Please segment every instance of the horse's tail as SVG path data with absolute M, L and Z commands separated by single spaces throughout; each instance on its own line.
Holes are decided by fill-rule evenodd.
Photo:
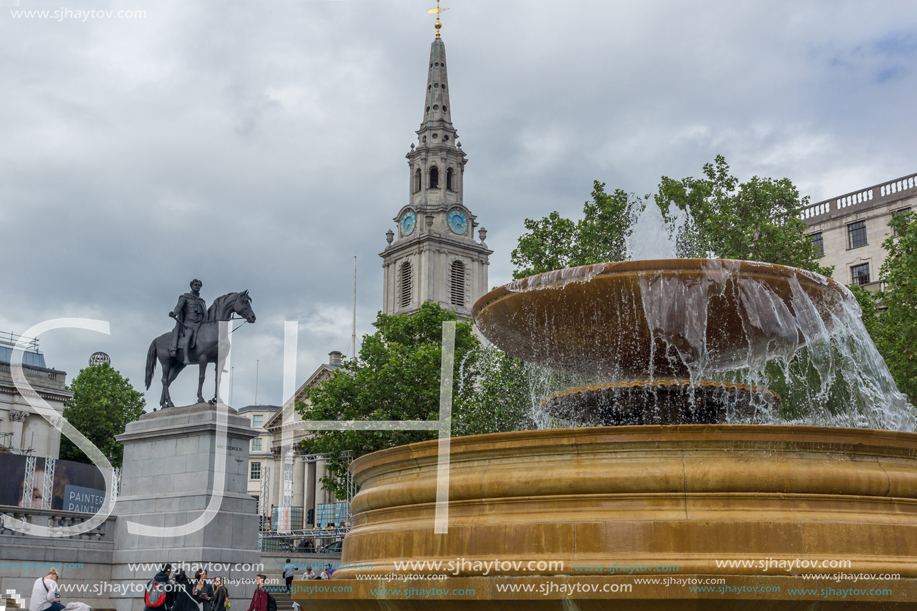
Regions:
M 147 391 L 150 388 L 155 370 L 157 357 L 157 349 L 156 345 L 158 337 L 152 341 L 152 342 L 148 351 L 145 373 L 145 383 Z

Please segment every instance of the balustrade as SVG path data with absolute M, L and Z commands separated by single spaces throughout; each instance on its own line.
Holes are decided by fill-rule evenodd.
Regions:
M 860 204 L 869 203 L 876 205 L 882 204 L 885 200 L 890 199 L 894 196 L 898 198 L 900 194 L 912 191 L 917 195 L 917 173 L 858 191 L 812 204 L 802 209 L 800 213 L 800 219 L 805 220 L 823 215 L 835 210 L 840 210 Z
M 89 514 L 49 509 L 35 509 L 7 506 L 0 506 L 0 535 L 27 536 L 27 534 L 11 529 L 7 524 L 7 515 L 31 524 L 50 527 L 53 532 L 67 526 L 73 526 L 84 523 L 93 516 Z M 112 524 L 116 518 L 110 515 L 102 524 L 90 531 L 79 535 L 61 538 L 88 540 L 103 542 L 112 540 Z

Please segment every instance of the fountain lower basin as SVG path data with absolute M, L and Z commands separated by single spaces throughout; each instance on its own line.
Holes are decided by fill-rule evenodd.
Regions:
M 355 579 L 360 574 L 449 574 L 447 581 L 425 581 L 423 587 L 447 588 L 454 584 L 478 589 L 474 599 L 448 601 L 457 609 L 503 609 L 507 598 L 494 591 L 493 583 L 524 583 L 538 576 L 538 583 L 591 578 L 632 583 L 632 575 L 613 575 L 601 568 L 615 565 L 678 566 L 677 571 L 650 571 L 637 575 L 728 576 L 730 584 L 789 583 L 803 588 L 791 575 L 837 573 L 838 568 L 761 569 L 768 560 L 805 559 L 814 563 L 850 561 L 841 571 L 852 573 L 893 573 L 902 575 L 894 590 L 902 596 L 917 594 L 917 434 L 863 429 L 762 425 L 683 425 L 606 427 L 514 432 L 452 439 L 448 534 L 434 534 L 437 464 L 437 442 L 423 442 L 374 453 L 355 460 L 352 469 L 361 491 L 353 500 L 353 528 L 344 541 L 342 563 L 332 582 L 352 586 L 348 605 L 362 597 L 368 608 L 378 608 L 369 588 L 393 583 Z M 668 600 L 675 590 L 647 587 L 614 599 L 629 599 L 635 610 L 651 600 L 663 600 L 667 609 L 720 609 L 727 596 L 681 593 L 688 601 Z M 459 558 L 468 562 L 449 569 L 416 568 L 406 572 L 395 567 L 398 561 L 454 563 Z M 743 609 L 769 609 L 787 599 L 786 588 L 757 602 L 742 598 Z M 482 574 L 473 563 L 494 561 L 517 563 L 520 568 Z M 418 601 L 387 597 L 385 609 L 418 609 Z M 533 609 L 562 608 L 536 592 L 527 603 Z M 727 561 L 752 561 L 753 566 L 738 568 Z M 327 599 L 325 609 L 342 608 Z M 365 568 L 345 568 L 362 562 Z

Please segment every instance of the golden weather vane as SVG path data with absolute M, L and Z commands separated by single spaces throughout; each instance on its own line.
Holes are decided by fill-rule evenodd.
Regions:
M 436 38 L 440 38 L 440 30 L 442 26 L 440 20 L 439 14 L 450 9 L 448 8 L 439 8 L 440 0 L 437 0 L 437 7 L 427 11 L 428 14 L 436 14 L 437 18 L 436 22 L 435 27 L 437 31 Z

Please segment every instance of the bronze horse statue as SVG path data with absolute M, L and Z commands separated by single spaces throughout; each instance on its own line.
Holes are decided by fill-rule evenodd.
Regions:
M 251 298 L 246 290 L 240 293 L 230 293 L 216 299 L 208 309 L 204 320 L 196 332 L 195 345 L 189 349 L 189 361 L 199 364 L 198 402 L 205 403 L 202 392 L 207 364 L 215 363 L 215 396 L 209 403 L 214 404 L 220 401 L 219 392 L 221 375 L 224 371 L 224 364 L 228 354 L 220 354 L 220 322 L 233 320 L 232 315 L 237 314 L 248 323 L 255 323 L 256 317 L 251 307 Z M 186 366 L 181 359 L 170 355 L 170 344 L 172 333 L 168 332 L 154 339 L 148 351 L 145 375 L 146 390 L 150 388 L 157 360 L 161 363 L 163 388 L 160 403 L 162 408 L 174 406 L 169 393 L 169 386 Z

